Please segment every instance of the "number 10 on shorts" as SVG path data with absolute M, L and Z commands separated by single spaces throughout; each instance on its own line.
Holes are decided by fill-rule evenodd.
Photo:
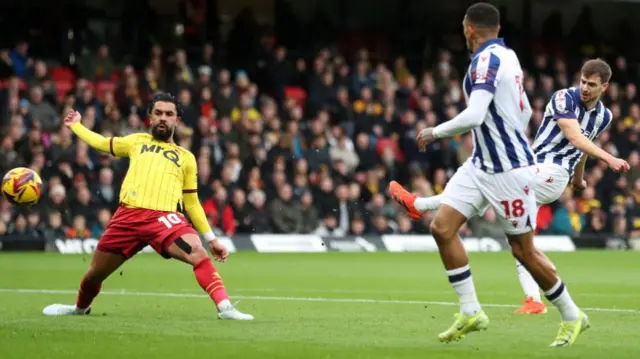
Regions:
M 175 225 L 183 223 L 182 219 L 175 213 L 171 213 L 169 214 L 158 218 L 158 221 L 164 224 L 167 228 L 172 228 L 174 224 Z

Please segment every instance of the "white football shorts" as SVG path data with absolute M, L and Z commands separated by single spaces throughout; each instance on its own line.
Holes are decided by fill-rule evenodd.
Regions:
M 570 176 L 567 170 L 556 164 L 539 163 L 535 166 L 537 167 L 536 180 L 536 199 L 538 206 L 551 203 L 557 200 L 562 194 L 569 184 Z
M 494 208 L 498 221 L 507 235 L 514 235 L 526 233 L 535 229 L 537 213 L 536 198 L 535 192 L 537 179 L 535 166 L 524 167 L 497 174 L 488 174 L 475 167 L 470 161 L 466 161 L 457 171 L 446 186 L 443 195 L 442 203 L 450 206 L 460 212 L 468 219 L 479 214 L 483 214 L 489 205 Z

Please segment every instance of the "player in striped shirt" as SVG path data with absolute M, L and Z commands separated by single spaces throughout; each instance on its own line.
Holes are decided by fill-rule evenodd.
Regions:
M 557 91 L 547 105 L 542 123 L 537 133 L 533 147 L 535 157 L 537 164 L 536 186 L 535 193 L 538 206 L 555 202 L 562 194 L 569 184 L 575 189 L 582 190 L 586 188 L 586 183 L 583 177 L 586 161 L 589 156 L 605 161 L 614 172 L 625 172 L 629 170 L 627 161 L 614 157 L 591 142 L 596 139 L 610 126 L 612 119 L 611 111 L 599 100 L 607 88 L 612 74 L 610 66 L 600 58 L 586 61 L 581 70 L 580 86 Z M 542 302 L 538 286 L 524 266 L 517 262 L 518 277 L 526 297 L 524 305 L 514 312 L 525 314 L 542 314 L 548 311 Z M 416 220 L 426 211 L 438 209 L 442 200 L 442 195 L 418 198 L 414 202 L 414 208 L 409 208 L 409 215 Z
M 557 200 L 570 183 L 575 189 L 582 190 L 586 188 L 586 183 L 583 178 L 586 161 L 589 156 L 597 158 L 607 163 L 613 172 L 625 172 L 629 170 L 629 165 L 625 160 L 617 158 L 595 145 L 592 141 L 599 137 L 612 123 L 612 114 L 600 100 L 607 87 L 612 74 L 610 66 L 600 58 L 586 61 L 581 70 L 580 86 L 557 91 L 552 97 L 546 108 L 543 121 L 537 133 L 533 146 L 537 164 L 537 177 L 536 198 L 538 205 L 548 204 Z M 532 314 L 545 313 L 546 309 L 540 298 L 538 287 L 532 277 L 521 264 L 517 263 L 519 280 L 527 298 L 524 306 L 515 312 Z
M 489 320 L 478 302 L 466 252 L 458 234 L 460 227 L 470 218 L 485 210 L 489 205 L 494 208 L 499 222 L 508 238 L 514 257 L 526 266 L 551 302 L 559 309 L 562 319 L 560 330 L 551 346 L 558 347 L 571 345 L 581 333 L 589 327 L 588 318 L 574 303 L 562 280 L 558 277 L 551 262 L 539 254 L 533 244 L 537 208 L 535 199 L 536 173 L 534 153 L 525 138 L 525 129 L 531 114 L 531 109 L 522 85 L 523 72 L 515 52 L 507 48 L 502 40 L 497 37 L 500 27 L 500 15 L 495 7 L 486 3 L 477 3 L 468 8 L 463 25 L 468 48 L 473 51 L 472 61 L 463 81 L 468 107 L 455 118 L 436 127 L 423 130 L 418 136 L 418 143 L 423 150 L 426 144 L 436 139 L 453 136 L 472 131 L 474 140 L 474 152 L 449 181 L 441 198 L 441 205 L 431 225 L 431 231 L 436 241 L 450 281 L 459 298 L 460 310 L 453 325 L 438 336 L 442 342 L 461 340 L 468 333 L 488 328 Z M 408 192 L 395 181 L 390 186 L 391 195 L 412 214 L 420 214 L 416 207 L 416 196 Z

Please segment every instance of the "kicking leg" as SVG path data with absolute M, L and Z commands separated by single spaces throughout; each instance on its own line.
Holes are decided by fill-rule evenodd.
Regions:
M 458 234 L 460 228 L 468 219 L 460 212 L 448 205 L 443 204 L 438 212 L 431 225 L 431 231 L 438 245 L 440 255 L 447 273 L 449 281 L 459 298 L 460 310 L 453 325 L 447 330 L 439 334 L 441 342 L 448 342 L 462 339 L 468 333 L 486 329 L 490 321 L 482 309 L 477 298 L 466 251 Z
M 549 259 L 535 248 L 533 241 L 533 230 L 528 233 L 508 236 L 514 257 L 523 264 L 544 292 L 547 299 L 559 309 L 562 319 L 561 327 L 556 339 L 550 346 L 559 347 L 568 346 L 574 343 L 578 336 L 584 331 L 589 328 L 589 321 L 587 316 L 578 307 L 572 299 L 562 280 L 557 276 L 555 268 Z
M 440 206 L 443 196 L 439 195 L 428 197 L 419 197 L 415 194 L 409 192 L 396 181 L 392 181 L 389 187 L 389 191 L 392 198 L 398 203 L 404 207 L 410 217 L 415 220 L 419 219 L 425 211 L 437 210 Z
M 76 305 L 52 304 L 43 309 L 43 314 L 52 316 L 67 315 L 76 315 L 89 314 L 91 310 L 91 304 L 93 300 L 99 293 L 101 289 L 102 283 L 105 280 L 128 259 L 122 254 L 108 252 L 97 249 L 93 255 L 89 270 L 85 274 L 81 282 L 77 298 Z
M 197 282 L 210 297 L 217 306 L 219 313 L 219 319 L 248 320 L 252 320 L 253 316 L 239 312 L 230 302 L 222 279 L 210 258 L 207 251 L 202 245 L 200 238 L 194 234 L 183 234 L 169 245 L 166 251 L 171 257 L 192 265 Z

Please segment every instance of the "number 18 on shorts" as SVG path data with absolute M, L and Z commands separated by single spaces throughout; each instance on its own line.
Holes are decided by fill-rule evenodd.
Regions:
M 464 163 L 446 186 L 442 203 L 450 206 L 463 214 L 467 218 L 471 218 L 476 215 L 483 215 L 489 206 L 493 207 L 498 222 L 506 233 L 511 235 L 522 234 L 535 229 L 535 223 L 537 215 L 537 207 L 535 197 L 536 176 L 535 167 L 525 167 L 498 174 L 489 174 L 477 169 L 470 163 Z

